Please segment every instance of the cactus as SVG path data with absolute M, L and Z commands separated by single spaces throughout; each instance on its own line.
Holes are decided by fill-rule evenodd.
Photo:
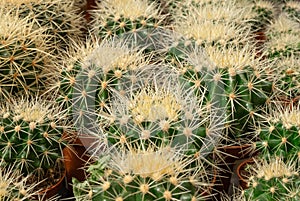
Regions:
M 283 57 L 277 60 L 275 66 L 278 68 L 274 68 L 274 72 L 273 72 L 276 76 L 277 83 L 276 81 L 275 86 L 277 89 L 278 87 L 279 92 L 286 96 L 293 98 L 300 96 L 300 59 L 296 57 L 298 56 L 292 55 L 287 57 Z
M 49 45 L 45 35 L 41 33 L 44 32 L 44 28 L 35 28 L 34 22 L 30 22 L 28 17 L 21 19 L 16 16 L 10 14 L 8 9 L 0 8 L 0 27 L 1 25 L 0 35 L 0 97 L 8 99 L 13 94 L 31 94 L 45 91 L 47 88 L 47 84 L 56 74 L 56 68 L 51 60 L 54 58 L 49 55 Z
M 83 32 L 85 20 L 82 14 L 79 7 L 76 7 L 75 2 L 68 0 L 4 0 L 4 4 L 6 8 L 11 9 L 13 15 L 17 15 L 21 18 L 27 17 L 34 23 L 34 27 L 44 27 L 45 29 L 44 33 L 48 36 L 48 40 L 52 40 L 52 47 L 55 50 L 59 50 L 69 45 L 70 39 L 75 39 L 83 37 Z
M 110 105 L 110 114 L 108 118 L 102 114 L 99 114 L 102 119 L 108 119 L 108 130 L 106 134 L 110 143 L 114 144 L 125 144 L 129 142 L 140 142 L 146 147 L 152 144 L 159 146 L 166 144 L 172 144 L 172 146 L 183 146 L 186 154 L 190 155 L 194 155 L 201 158 L 212 152 L 214 148 L 219 142 L 223 125 L 222 114 L 217 116 L 218 111 L 214 109 L 213 104 L 209 107 L 203 105 L 203 98 L 196 96 L 190 86 L 185 83 L 181 84 L 177 72 L 172 70 L 169 66 L 157 65 L 150 65 L 133 74 L 129 77 L 124 76 L 120 81 L 121 92 L 115 92 Z M 132 83 L 132 76 L 137 80 Z
M 165 147 L 157 147 L 153 146 L 145 149 L 140 145 L 127 144 L 124 148 L 120 148 L 105 155 L 98 158 L 95 164 L 91 165 L 88 170 L 89 176 L 86 181 L 80 183 L 74 177 L 73 182 L 74 187 L 73 190 L 76 200 L 90 200 L 97 201 L 103 200 L 120 201 L 139 200 L 143 201 L 150 200 L 178 200 L 185 201 L 204 200 L 206 196 L 202 195 L 209 186 L 206 169 L 200 165 L 195 168 L 188 167 L 193 161 L 193 159 L 187 158 L 180 154 L 180 151 L 167 146 Z
M 296 161 L 300 161 L 300 115 L 300 105 L 291 108 L 287 107 L 278 107 L 277 109 L 273 109 L 272 114 L 265 116 L 265 122 L 261 123 L 261 125 L 257 132 L 259 134 L 260 140 L 256 144 L 257 149 L 261 151 L 263 155 L 279 156 L 283 157 L 284 161 L 292 158 Z
M 273 2 L 272 1 L 262 0 L 254 0 L 252 9 L 255 14 L 256 12 L 254 19 L 255 20 L 252 26 L 253 29 L 257 31 L 265 30 L 268 25 L 274 20 L 275 16 L 275 6 Z
M 250 39 L 250 27 L 244 24 L 247 20 L 247 14 L 244 9 L 240 9 L 238 6 L 234 6 L 234 3 L 227 4 L 229 3 L 224 4 L 219 2 L 214 4 L 204 4 L 204 6 L 199 6 L 193 4 L 189 4 L 185 5 L 187 9 L 177 9 L 173 17 L 174 21 L 173 25 L 174 27 L 174 31 L 184 36 L 185 38 L 193 40 L 199 45 L 203 45 L 220 44 L 222 45 L 230 43 L 238 44 L 239 43 L 243 44 Z M 240 16 L 236 18 L 238 14 Z M 180 7 L 182 5 L 179 3 Z
M 100 1 L 96 1 L 97 7 L 92 13 L 93 19 L 91 24 L 91 28 L 95 34 L 99 36 L 103 39 L 108 37 L 112 37 L 119 36 L 125 33 L 130 33 L 134 34 L 137 32 L 139 32 L 139 37 L 143 37 L 146 38 L 148 34 L 148 30 L 152 30 L 158 28 L 162 23 L 165 17 L 161 12 L 162 12 L 159 7 L 155 2 L 151 2 L 147 0 L 102 0 Z M 138 31 L 142 29 L 142 32 Z
M 285 15 L 281 14 L 274 22 L 269 25 L 267 30 L 266 33 L 268 40 L 265 45 L 266 48 L 269 53 L 268 54 L 268 58 L 272 59 L 290 56 L 293 54 L 299 54 L 300 50 L 300 28 L 299 23 L 294 21 L 290 19 Z
M 272 80 L 266 72 L 270 70 L 270 65 L 267 60 L 262 60 L 263 55 L 256 56 L 255 49 L 252 45 L 248 44 L 241 48 L 238 48 L 233 45 L 213 46 L 209 46 L 202 48 L 194 44 L 184 46 L 180 44 L 170 48 L 170 53 L 173 57 L 178 58 L 182 79 L 183 81 L 188 83 L 193 87 L 196 94 L 202 95 L 201 88 L 207 88 L 206 94 L 207 104 L 216 103 L 222 108 L 226 108 L 226 116 L 228 116 L 226 127 L 230 138 L 241 137 L 241 134 L 250 130 L 249 127 L 252 123 L 255 124 L 256 116 L 259 112 L 259 108 L 270 100 L 272 92 Z
M 296 1 L 289 1 L 287 2 L 283 5 L 281 9 L 282 9 L 282 12 L 286 13 L 289 17 L 290 18 L 296 20 L 294 21 L 300 20 L 300 3 Z
M 1 153 L 0 155 L 5 165 L 16 163 L 15 168 L 20 170 L 25 177 L 32 173 L 37 182 L 45 178 L 45 176 L 54 171 L 54 168 L 59 164 L 59 160 L 62 159 L 62 149 L 66 144 L 62 137 L 63 132 L 68 128 L 64 124 L 64 115 L 60 113 L 58 108 L 48 100 L 31 97 L 30 98 L 14 99 L 9 104 L 2 103 L 0 111 L 0 139 L 1 143 L 0 147 Z
M 249 179 L 249 188 L 244 191 L 244 195 L 247 200 L 257 200 L 264 201 L 275 200 L 279 200 L 296 201 L 300 199 L 300 192 L 299 183 L 300 179 L 299 174 L 299 170 L 295 166 L 292 161 L 287 162 L 283 162 L 282 158 L 271 158 L 267 160 L 262 158 L 259 162 L 255 162 L 257 167 L 253 167 L 252 175 Z
M 92 99 L 92 104 L 94 108 L 92 112 L 99 111 L 107 111 L 109 101 L 111 94 L 111 90 L 119 88 L 119 80 L 130 71 L 133 71 L 141 66 L 145 65 L 149 62 L 145 56 L 141 51 L 134 47 L 129 47 L 125 41 L 114 39 L 109 39 L 101 42 L 97 41 L 96 42 L 92 41 L 87 43 L 88 45 L 82 49 L 80 44 L 74 49 L 75 54 L 71 53 L 72 50 L 69 51 L 69 57 L 64 68 L 61 73 L 59 85 L 59 94 L 58 101 L 65 105 L 68 110 L 72 110 L 72 114 L 76 116 L 88 99 Z
M 4 168 L 0 168 L 0 182 L 1 186 L 0 195 L 0 199 L 3 201 L 9 201 L 14 200 L 27 201 L 31 200 L 36 193 L 35 194 L 34 189 L 36 185 L 35 183 L 31 184 L 28 184 L 29 178 L 31 176 L 23 177 L 20 171 L 16 171 L 13 164 L 12 166 Z

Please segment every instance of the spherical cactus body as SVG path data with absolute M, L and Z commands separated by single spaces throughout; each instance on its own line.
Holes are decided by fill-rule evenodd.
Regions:
M 5 104 L 1 104 L 1 118 L 0 122 L 1 146 L 1 157 L 5 164 L 12 164 L 16 163 L 15 168 L 18 169 L 26 176 L 33 173 L 38 179 L 39 182 L 43 178 L 45 174 L 54 169 L 60 159 L 62 159 L 62 149 L 65 145 L 62 135 L 65 127 L 63 126 L 62 121 L 63 115 L 59 116 L 54 106 L 45 101 L 32 98 L 26 98 L 18 100 L 14 100 L 13 103 Z

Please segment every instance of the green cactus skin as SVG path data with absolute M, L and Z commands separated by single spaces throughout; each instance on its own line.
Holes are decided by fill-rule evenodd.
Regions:
M 267 122 L 267 124 L 261 126 L 258 132 L 260 139 L 256 144 L 257 149 L 261 151 L 263 155 L 282 156 L 284 160 L 294 159 L 296 161 L 300 161 L 300 123 L 299 125 L 300 120 L 299 115 L 300 113 L 299 108 L 293 108 L 291 111 L 290 108 L 285 108 L 278 112 L 273 115 Z
M 259 108 L 268 102 L 271 96 L 273 84 L 265 72 L 267 68 L 260 69 L 259 65 L 265 62 L 253 57 L 254 52 L 250 45 L 240 48 L 228 45 L 218 46 L 207 46 L 203 48 L 193 44 L 187 46 L 180 44 L 176 47 L 172 47 L 169 53 L 179 64 L 181 73 L 182 81 L 188 83 L 194 90 L 197 95 L 201 96 L 205 93 L 207 104 L 217 103 L 221 108 L 225 108 L 229 130 L 229 138 L 239 138 L 244 133 L 248 131 L 250 125 L 256 121 L 255 116 Z M 206 87 L 206 91 L 202 90 Z M 269 65 L 265 63 L 267 67 Z
M 5 164 L 11 164 L 16 163 L 16 168 L 18 169 L 26 176 L 33 173 L 39 179 L 43 179 L 43 176 L 49 171 L 55 167 L 59 159 L 62 159 L 62 149 L 65 145 L 62 135 L 65 128 L 62 123 L 63 114 L 55 113 L 54 105 L 46 101 L 30 98 L 32 99 L 26 99 L 16 100 L 12 103 L 7 105 L 3 104 L 1 107 L 0 130 L 0 142 L 1 157 Z
M 299 171 L 290 171 L 295 168 L 288 168 L 289 164 L 287 162 L 286 164 L 281 161 L 277 159 L 271 159 L 271 161 L 266 163 L 266 162 L 259 166 L 260 169 L 257 169 L 257 174 L 249 179 L 249 188 L 243 191 L 246 198 L 246 200 L 261 201 L 277 200 L 279 201 L 283 200 L 292 201 L 296 201 L 300 199 L 299 188 L 299 183 L 300 179 L 299 175 Z
M 19 15 L 20 18 L 28 17 L 34 23 L 35 27 L 41 27 L 45 28 L 44 34 L 48 36 L 48 40 L 52 42 L 52 47 L 55 51 L 65 47 L 69 45 L 70 40 L 79 38 L 83 37 L 83 33 L 85 21 L 82 13 L 80 13 L 80 8 L 75 6 L 73 1 L 65 0 L 22 0 L 18 1 L 4 0 L 7 2 L 5 6 L 12 11 L 13 14 Z
M 129 161 L 120 159 L 123 166 L 115 166 L 110 164 L 109 155 L 98 159 L 95 164 L 91 165 L 88 170 L 89 176 L 86 181 L 80 183 L 74 177 L 73 182 L 74 187 L 73 190 L 76 200 L 85 200 L 100 201 L 104 200 L 109 201 L 128 201 L 173 200 L 191 201 L 202 200 L 200 193 L 201 186 L 200 181 L 200 177 L 189 175 L 184 168 L 188 167 L 181 166 L 180 162 L 186 163 L 183 161 L 176 161 L 177 154 L 172 154 L 173 160 L 166 166 L 161 165 L 162 161 L 161 157 L 165 156 L 166 152 L 159 152 L 159 154 L 150 151 L 150 157 L 147 151 L 140 154 L 135 155 L 133 150 L 133 154 L 128 157 Z M 181 170 L 177 169 L 174 173 L 172 168 L 179 168 L 174 166 L 179 165 Z M 132 172 L 126 172 L 133 166 Z M 191 173 L 197 169 L 188 169 Z M 168 161 L 171 158 L 164 158 Z M 146 168 L 148 172 L 143 172 Z M 134 160 L 141 160 L 139 162 Z M 133 165 L 137 163 L 136 167 Z M 135 172 L 140 170 L 141 172 Z
M 34 28 L 34 23 L 29 22 L 29 18 L 20 19 L 16 16 L 10 15 L 8 11 L 2 8 L 0 10 L 0 25 L 1 23 L 0 39 L 0 96 L 8 99 L 11 94 L 31 94 L 45 91 L 47 87 L 47 83 L 56 75 L 56 68 L 50 59 L 49 52 L 49 45 L 47 42 L 46 35 L 42 34 L 45 30 L 41 28 Z
M 149 34 L 162 26 L 164 22 L 165 18 L 159 5 L 154 2 L 151 2 L 147 0 L 137 0 L 139 1 L 131 0 L 102 0 L 100 1 L 96 1 L 97 6 L 95 10 L 91 11 L 93 19 L 90 24 L 91 29 L 95 35 L 103 39 L 111 37 L 121 36 L 130 37 L 132 36 L 131 40 L 135 42 L 141 43 L 140 40 L 144 41 L 149 39 Z

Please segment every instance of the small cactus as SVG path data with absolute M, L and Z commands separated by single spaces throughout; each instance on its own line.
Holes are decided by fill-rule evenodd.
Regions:
M 260 141 L 256 142 L 257 149 L 261 151 L 263 155 L 280 156 L 285 160 L 293 158 L 294 160 L 299 161 L 300 157 L 300 106 L 290 108 L 288 107 L 285 108 L 283 107 L 278 107 L 277 109 L 273 109 L 271 115 L 266 116 L 266 122 L 259 127 L 258 132 L 260 138 Z
M 23 201 L 27 201 L 31 200 L 36 193 L 35 194 L 34 189 L 36 185 L 35 183 L 31 184 L 28 184 L 29 178 L 31 176 L 23 177 L 20 171 L 16 171 L 14 168 L 14 165 L 8 167 L 4 168 L 0 167 L 0 199 L 3 201 L 10 201 L 14 200 Z
M 272 59 L 291 56 L 291 55 L 295 54 L 295 55 L 299 54 L 300 50 L 300 27 L 299 23 L 289 19 L 286 15 L 282 14 L 273 22 L 267 28 L 266 34 L 268 38 L 265 45 L 266 49 L 268 52 L 268 59 Z
M 96 1 L 97 6 L 95 10 L 91 13 L 93 17 L 91 24 L 91 28 L 96 35 L 100 36 L 101 39 L 112 37 L 119 36 L 123 34 L 130 33 L 134 34 L 140 30 L 153 30 L 161 25 L 165 17 L 156 2 L 151 2 L 148 0 L 102 0 L 100 1 Z M 144 37 L 146 38 L 147 34 L 148 33 L 144 32 Z
M 295 168 L 295 164 L 291 161 L 287 162 L 283 162 L 282 158 L 271 158 L 268 160 L 262 159 L 256 163 L 256 167 L 251 168 L 253 169 L 252 175 L 249 179 L 249 188 L 243 191 L 246 200 L 257 200 L 264 201 L 275 200 L 279 200 L 296 201 L 300 199 L 300 190 L 299 183 L 300 179 L 299 174 L 299 170 Z
M 91 200 L 95 201 L 100 200 L 123 201 L 136 200 L 146 201 L 147 200 L 168 200 L 166 201 L 176 200 L 189 201 L 204 200 L 205 196 L 201 194 L 210 186 L 207 179 L 206 170 L 201 166 L 192 168 L 188 165 L 193 162 L 193 159 L 187 158 L 181 155 L 179 151 L 167 146 L 165 147 L 157 147 L 153 146 L 145 149 L 140 145 L 130 145 L 126 144 L 124 148 L 120 148 L 105 155 L 98 158 L 95 164 L 91 165 L 88 170 L 89 176 L 86 181 L 81 183 L 73 178 L 73 190 L 76 200 Z
M 289 17 L 291 19 L 296 20 L 294 21 L 300 20 L 300 3 L 297 1 L 287 1 L 282 7 L 282 12 L 286 13 Z
M 0 139 L 1 143 L 0 148 L 1 151 L 0 155 L 5 165 L 8 164 L 8 165 L 16 162 L 15 168 L 20 170 L 24 176 L 31 174 L 35 175 L 37 181 L 41 181 L 50 171 L 53 171 L 59 160 L 62 159 L 62 149 L 65 145 L 62 135 L 66 127 L 64 124 L 64 115 L 60 113 L 55 105 L 46 100 L 31 97 L 29 98 L 25 98 L 12 100 L 12 103 L 2 103 L 0 111 Z
M 197 97 L 188 84 L 180 82 L 177 72 L 172 70 L 169 66 L 151 65 L 133 73 L 130 77 L 123 76 L 125 78 L 120 80 L 121 92 L 115 92 L 111 101 L 109 118 L 99 114 L 102 119 L 108 119 L 109 130 L 106 133 L 109 141 L 113 144 L 125 144 L 129 142 L 143 142 L 145 147 L 152 144 L 159 146 L 167 143 L 178 146 L 183 146 L 187 154 L 193 154 L 203 156 L 212 151 L 214 146 L 219 143 L 221 131 L 223 127 L 221 117 L 218 117 L 213 105 L 209 106 L 204 106 L 203 97 Z M 132 83 L 132 78 L 137 79 Z
M 2 7 L 0 9 L 0 27 L 1 25 L 0 34 L 0 97 L 8 100 L 11 95 L 19 94 L 26 95 L 45 91 L 47 88 L 47 84 L 56 74 L 56 68 L 51 60 L 55 57 L 50 56 L 49 45 L 47 42 L 47 36 L 42 32 L 46 31 L 42 28 L 36 28 L 34 22 L 30 22 L 30 18 L 26 17 L 22 19 L 9 13 L 10 12 Z
M 202 88 L 206 88 L 205 94 L 208 104 L 217 102 L 221 108 L 225 108 L 227 119 L 229 135 L 234 138 L 248 131 L 250 125 L 256 121 L 255 117 L 258 112 L 259 108 L 269 101 L 272 93 L 272 80 L 266 72 L 270 71 L 268 61 L 264 61 L 260 58 L 264 56 L 256 56 L 255 48 L 250 44 L 245 45 L 244 47 L 238 48 L 234 45 L 229 45 L 215 46 L 213 45 L 202 48 L 194 44 L 185 45 L 181 49 L 180 44 L 176 47 L 170 47 L 170 54 L 179 61 L 178 65 L 182 75 L 182 80 L 190 84 L 194 89 L 195 93 L 199 95 L 203 94 Z
M 4 4 L 6 8 L 11 9 L 12 15 L 19 15 L 20 18 L 28 17 L 30 21 L 34 22 L 34 27 L 42 27 L 45 29 L 44 34 L 48 35 L 48 40 L 52 41 L 52 47 L 55 50 L 59 50 L 69 45 L 70 39 L 75 39 L 83 37 L 84 22 L 85 22 L 83 15 L 80 12 L 80 8 L 75 6 L 75 2 L 68 0 L 4 0 L 3 4 Z

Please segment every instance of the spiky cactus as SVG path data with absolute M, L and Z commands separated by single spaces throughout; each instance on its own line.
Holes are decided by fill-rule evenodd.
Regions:
M 10 166 L 5 168 L 0 168 L 0 183 L 1 187 L 0 194 L 0 199 L 3 201 L 19 200 L 20 201 L 27 201 L 31 200 L 36 193 L 34 190 L 36 183 L 29 184 L 29 178 L 30 176 L 25 177 L 24 178 L 20 172 L 15 170 L 13 165 Z
M 285 15 L 281 14 L 275 21 L 268 26 L 266 33 L 268 39 L 265 45 L 266 48 L 269 53 L 268 54 L 268 58 L 272 59 L 290 56 L 294 54 L 296 55 L 300 53 L 300 27 L 299 23 L 294 21 L 290 19 Z
M 186 83 L 181 84 L 177 73 L 168 66 L 154 65 L 150 65 L 120 80 L 120 85 L 121 91 L 114 93 L 111 102 L 108 117 L 98 113 L 102 119 L 107 119 L 109 129 L 106 134 L 111 144 L 124 144 L 138 141 L 143 143 L 145 147 L 154 144 L 158 146 L 171 143 L 174 146 L 182 146 L 186 154 L 193 154 L 198 157 L 203 157 L 212 152 L 221 139 L 221 131 L 223 127 L 222 111 L 214 110 L 214 106 L 204 106 L 203 97 L 197 97 L 194 93 L 193 89 Z
M 261 151 L 263 155 L 282 156 L 284 160 L 293 159 L 300 162 L 300 106 L 296 107 L 285 107 L 279 107 L 275 110 L 274 108 L 271 114 L 266 116 L 266 121 L 262 124 L 258 130 L 260 141 L 256 142 L 257 149 Z
M 234 2 L 230 1 L 225 3 L 224 2 L 204 3 L 201 1 L 204 4 L 199 3 L 200 5 L 192 3 L 186 3 L 178 2 L 178 6 L 179 8 L 175 10 L 173 16 L 174 20 L 173 25 L 175 32 L 180 34 L 186 38 L 196 41 L 197 45 L 225 44 L 232 43 L 236 44 L 240 43 L 242 44 L 249 40 L 250 36 L 250 27 L 244 24 L 247 22 L 248 15 L 247 10 L 234 5 Z
M 290 18 L 296 21 L 299 21 L 300 19 L 300 3 L 297 1 L 287 1 L 287 3 L 286 1 L 282 7 L 282 12 L 286 13 L 289 17 Z
M 193 159 L 187 158 L 180 154 L 180 151 L 170 147 L 157 147 L 153 146 L 145 149 L 140 145 L 127 145 L 126 149 L 121 148 L 114 151 L 110 151 L 106 156 L 102 156 L 97 159 L 96 163 L 90 166 L 88 170 L 89 176 L 86 181 L 81 183 L 73 178 L 73 190 L 76 200 L 88 200 L 99 201 L 97 200 L 117 201 L 142 200 L 140 201 L 153 200 L 176 200 L 187 201 L 204 200 L 204 194 L 210 185 L 205 167 L 200 165 L 190 169 L 189 164 L 193 162 Z
M 19 170 L 26 176 L 32 173 L 37 182 L 42 180 L 47 175 L 53 173 L 54 169 L 62 158 L 62 149 L 65 145 L 65 142 L 62 137 L 64 131 L 66 127 L 64 124 L 64 115 L 60 113 L 58 108 L 48 100 L 45 100 L 31 97 L 29 98 L 17 99 L 8 104 L 2 103 L 0 111 L 0 139 L 1 143 L 0 148 L 1 152 L 0 156 L 4 162 L 3 165 L 16 163 L 15 168 Z
M 249 179 L 249 188 L 244 191 L 244 195 L 247 200 L 258 200 L 262 201 L 277 200 L 296 201 L 300 199 L 300 188 L 299 183 L 300 179 L 299 174 L 299 169 L 296 169 L 292 161 L 287 162 L 283 162 L 280 158 L 272 158 L 268 160 L 262 159 L 256 163 L 256 167 L 252 167 L 253 171 L 251 174 L 252 175 Z
M 159 7 L 157 3 L 153 2 L 152 3 L 148 0 L 100 0 L 96 1 L 97 6 L 95 10 L 93 10 L 92 15 L 93 19 L 91 24 L 91 28 L 95 34 L 102 38 L 112 37 L 128 33 L 134 34 L 138 32 L 139 37 L 146 38 L 149 32 L 146 30 L 151 30 L 155 29 L 160 26 L 165 17 L 160 13 L 162 12 Z
M 41 27 L 45 28 L 44 33 L 48 35 L 48 40 L 52 40 L 52 48 L 55 50 L 59 50 L 69 45 L 70 39 L 75 39 L 83 37 L 83 31 L 85 23 L 84 17 L 80 12 L 80 8 L 76 6 L 74 1 L 66 0 L 5 0 L 1 3 L 8 9 L 11 9 L 11 11 L 14 15 L 18 15 L 22 18 L 27 17 L 34 23 L 34 27 Z
M 46 31 L 42 28 L 36 28 L 34 22 L 30 22 L 30 18 L 26 17 L 22 19 L 10 14 L 9 11 L 1 7 L 0 10 L 0 24 L 1 28 L 0 33 L 0 94 L 1 98 L 9 98 L 13 94 L 29 94 L 46 91 L 48 81 L 54 78 L 57 70 L 51 59 L 55 58 L 50 56 L 49 45 L 45 36 L 42 32 Z
M 58 100 L 67 106 L 72 106 L 72 108 L 67 108 L 73 110 L 73 114 L 78 115 L 79 110 L 81 110 L 83 105 L 87 102 L 87 99 L 93 99 L 93 107 L 95 106 L 94 110 L 107 111 L 107 105 L 111 96 L 111 90 L 119 88 L 119 80 L 125 75 L 139 67 L 144 65 L 149 62 L 141 51 L 134 47 L 128 47 L 126 41 L 111 39 L 100 42 L 89 42 L 87 46 L 83 48 L 79 45 L 74 49 L 75 54 L 70 54 L 65 66 L 62 71 L 60 81 L 58 84 L 60 94 Z
M 252 10 L 255 14 L 254 18 L 254 22 L 252 28 L 257 31 L 264 31 L 269 24 L 274 20 L 276 13 L 275 14 L 276 9 L 274 4 L 272 1 L 264 0 L 254 0 L 252 6 Z
M 222 108 L 226 108 L 226 116 L 228 116 L 226 127 L 231 137 L 239 137 L 243 133 L 249 131 L 249 126 L 256 121 L 256 116 L 259 107 L 263 106 L 270 98 L 272 91 L 272 81 L 266 73 L 269 69 L 269 65 L 267 61 L 262 60 L 263 55 L 259 57 L 256 56 L 255 49 L 252 45 L 248 44 L 242 48 L 238 48 L 233 45 L 213 46 L 209 46 L 202 48 L 194 44 L 190 44 L 182 47 L 179 46 L 170 48 L 171 55 L 178 59 L 181 73 L 182 81 L 190 84 L 193 88 L 196 94 L 200 95 L 203 93 L 202 87 L 207 88 L 205 95 L 207 100 L 207 104 L 216 103 Z
M 300 59 L 296 56 L 298 55 L 292 55 L 287 57 L 283 57 L 277 60 L 275 65 L 273 65 L 277 67 L 273 69 L 273 74 L 275 74 L 276 79 L 275 86 L 279 92 L 281 94 L 288 97 L 294 98 L 300 96 Z

